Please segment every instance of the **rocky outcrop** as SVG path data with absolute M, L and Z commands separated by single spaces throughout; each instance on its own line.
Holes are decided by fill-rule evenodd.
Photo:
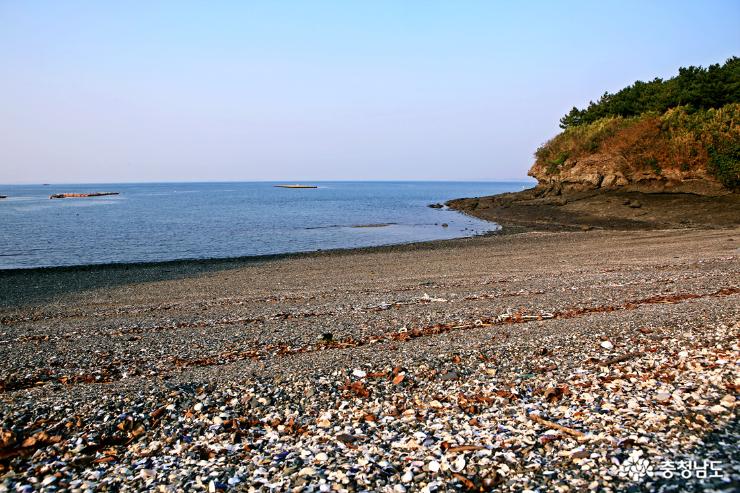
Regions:
M 568 159 L 555 170 L 539 161 L 534 164 L 528 174 L 538 180 L 538 188 L 550 194 L 559 195 L 563 193 L 579 192 L 591 190 L 617 190 L 653 193 L 675 192 L 680 193 L 692 193 L 702 195 L 720 195 L 731 193 L 713 176 L 704 168 L 684 170 L 679 167 L 669 167 L 653 168 L 637 165 L 629 161 L 623 155 L 612 153 L 596 153 L 575 159 Z
M 48 197 L 51 199 L 74 198 L 98 197 L 103 196 L 118 195 L 120 192 L 95 192 L 91 193 L 67 193 L 53 194 Z

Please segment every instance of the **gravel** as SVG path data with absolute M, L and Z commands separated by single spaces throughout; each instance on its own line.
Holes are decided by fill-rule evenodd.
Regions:
M 531 233 L 356 252 L 336 252 L 249 262 L 132 266 L 121 281 L 119 267 L 12 272 L 0 274 L 0 390 L 0 491 L 92 491 L 96 490 L 221 491 L 652 491 L 705 490 L 728 491 L 740 477 L 736 450 L 740 344 L 737 229 L 630 232 Z M 693 460 L 689 479 L 662 478 L 660 468 Z M 712 461 L 719 477 L 700 479 L 696 464 Z

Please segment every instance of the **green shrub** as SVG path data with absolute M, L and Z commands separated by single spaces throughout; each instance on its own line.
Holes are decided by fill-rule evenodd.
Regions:
M 709 159 L 708 170 L 725 186 L 731 190 L 735 191 L 740 190 L 740 141 L 731 142 L 725 142 L 717 146 L 712 145 L 708 147 Z
M 693 145 L 689 150 L 689 158 L 698 158 L 704 153 L 709 157 L 706 164 L 707 170 L 713 175 L 726 187 L 732 190 L 738 190 L 740 186 L 740 103 L 726 105 L 718 109 L 712 109 L 690 113 L 684 108 L 675 108 L 666 113 L 664 119 L 668 124 L 671 138 L 676 141 L 691 141 Z
M 662 169 L 659 164 L 658 160 L 653 156 L 649 156 L 643 160 L 643 165 L 651 169 L 655 174 L 660 175 L 662 174 Z
M 569 152 L 560 152 L 555 158 L 548 161 L 547 172 L 549 174 L 555 174 L 559 173 L 560 169 L 565 163 L 569 156 Z

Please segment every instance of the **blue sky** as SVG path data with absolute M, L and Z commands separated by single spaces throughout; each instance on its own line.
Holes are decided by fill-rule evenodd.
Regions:
M 571 108 L 635 81 L 674 75 L 679 66 L 715 64 L 740 53 L 740 3 L 736 1 L 501 2 L 487 1 L 114 2 L 0 1 L 0 183 L 136 181 L 414 179 L 492 180 L 525 178 L 535 148 L 558 132 L 558 119 Z

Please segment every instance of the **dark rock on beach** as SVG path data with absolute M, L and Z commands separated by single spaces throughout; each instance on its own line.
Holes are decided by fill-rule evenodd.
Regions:
M 502 233 L 511 233 L 526 230 L 560 231 L 575 230 L 585 226 L 607 229 L 624 229 L 631 230 L 665 228 L 684 228 L 696 225 L 712 228 L 732 227 L 740 224 L 740 194 L 725 194 L 713 196 L 684 193 L 648 193 L 620 190 L 595 190 L 556 194 L 547 188 L 537 187 L 523 191 L 479 198 L 451 200 L 447 205 L 455 209 L 480 218 L 496 222 L 503 226 Z

